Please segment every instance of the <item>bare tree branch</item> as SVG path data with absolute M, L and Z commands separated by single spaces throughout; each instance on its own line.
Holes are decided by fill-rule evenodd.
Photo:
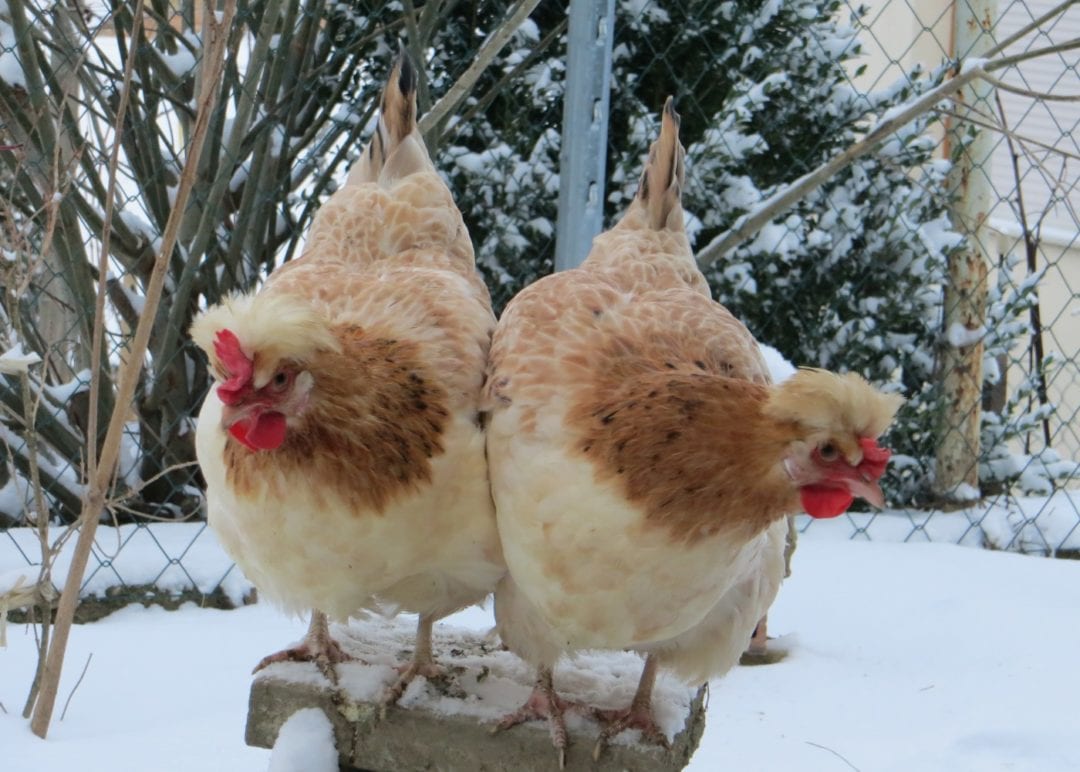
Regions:
M 1043 101 L 1080 102 L 1080 94 L 1057 94 L 1045 92 L 1039 92 L 1012 85 L 987 73 L 982 77 L 1000 90 Z
M 61 713 L 60 720 L 63 721 L 71 702 L 72 698 L 84 679 L 93 657 L 93 652 L 90 652 L 82 670 L 76 682 L 70 691 Z
M 1080 0 L 1066 0 L 1020 29 L 988 50 L 985 55 L 992 58 L 1031 32 L 1041 28 L 1046 22 L 1058 17 L 1073 5 L 1077 4 Z
M 1009 151 L 1016 194 L 1017 213 L 1024 243 L 1028 275 L 1032 276 L 1038 273 L 1038 251 L 1040 238 L 1038 228 L 1034 231 L 1030 228 L 1026 208 L 1019 162 L 1019 155 L 1008 127 L 1004 105 L 999 95 L 995 95 L 1001 123 Z M 1036 291 L 1034 301 L 1028 310 L 1031 327 L 1032 357 L 1028 365 L 1037 378 L 1037 396 L 1041 405 L 1045 406 L 1049 404 L 1045 366 L 1045 355 L 1040 301 Z M 1052 447 L 1049 415 L 1043 415 L 1042 421 L 1044 441 L 1047 448 Z
M 940 114 L 959 120 L 963 120 L 974 125 L 1001 133 L 1002 135 L 1027 145 L 1041 148 L 1049 152 L 1069 159 L 1080 160 L 1080 154 L 1075 154 L 1061 148 L 1050 145 L 1002 126 L 999 122 L 973 118 L 969 115 L 961 116 L 958 112 L 951 110 L 940 110 Z

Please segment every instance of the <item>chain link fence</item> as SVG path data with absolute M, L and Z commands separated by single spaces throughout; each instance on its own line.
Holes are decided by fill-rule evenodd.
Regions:
M 1078 103 L 1053 99 L 1079 82 L 1075 52 L 1051 51 L 993 72 L 1001 84 L 976 104 L 946 99 L 730 248 L 711 250 L 776 193 L 857 142 L 911 101 L 946 80 L 959 57 L 957 19 L 973 18 L 970 4 L 881 0 L 864 7 L 838 0 L 622 1 L 595 4 L 611 42 L 609 107 L 603 191 L 583 186 L 611 223 L 628 202 L 665 96 L 675 95 L 688 154 L 687 225 L 715 292 L 759 337 L 796 364 L 858 370 L 909 398 L 890 443 L 899 449 L 888 483 L 893 505 L 886 513 L 856 513 L 809 530 L 859 538 L 939 540 L 1050 554 L 1080 551 L 1080 357 L 1080 220 L 1077 216 Z M 424 65 L 419 97 L 426 138 L 466 217 L 483 273 L 499 308 L 521 287 L 554 269 L 559 193 L 576 171 L 559 167 L 568 73 L 568 14 L 561 3 L 540 2 L 457 102 L 440 102 L 524 2 L 333 3 L 268 0 L 240 5 L 208 143 L 168 272 L 135 402 L 127 408 L 125 441 L 83 591 L 137 600 L 149 592 L 224 604 L 241 602 L 249 589 L 205 528 L 200 474 L 193 462 L 193 417 L 210 381 L 205 365 L 185 335 L 193 314 L 231 292 L 248 290 L 300 249 L 313 212 L 340 181 L 370 129 L 381 85 L 399 38 Z M 139 317 L 192 132 L 205 18 L 192 2 L 115 6 L 9 0 L 0 9 L 0 170 L 4 355 L 0 360 L 0 581 L 42 564 L 42 548 L 57 555 L 53 578 L 66 572 L 67 530 L 82 509 L 87 436 L 101 442 L 119 368 Z M 971 290 L 979 323 L 950 327 L 943 298 L 954 262 L 975 253 L 988 268 Z M 974 36 L 1001 42 L 1054 9 L 1049 1 L 997 2 Z M 1074 11 L 1050 16 L 1008 47 L 1007 54 L 1049 49 L 1077 39 L 1080 23 Z M 950 402 L 944 367 L 950 348 L 981 368 L 974 405 Z M 958 479 L 942 484 L 941 438 L 965 423 Z M 963 208 L 975 179 L 989 204 L 972 228 Z M 99 299 L 104 333 L 99 351 L 92 344 Z M 957 169 L 982 146 L 991 146 L 957 181 Z
M 967 105 L 958 99 L 939 107 L 943 125 L 935 155 L 967 166 L 949 210 L 952 227 L 961 233 L 990 269 L 974 284 L 974 294 L 982 297 L 975 339 L 982 344 L 982 379 L 978 393 L 978 446 L 967 449 L 978 501 L 957 501 L 943 513 L 906 508 L 897 517 L 846 518 L 852 536 L 962 542 L 1034 553 L 1076 557 L 1080 552 L 1080 478 L 1076 462 L 1080 457 L 1080 182 L 1076 172 L 1080 107 L 1075 100 L 1078 60 L 1074 50 L 1060 50 L 1080 38 L 1080 13 L 1052 0 L 1005 1 L 962 0 L 951 4 L 874 2 L 854 22 L 867 55 L 865 71 L 854 76 L 852 86 L 861 90 L 882 89 L 917 66 L 928 71 L 943 61 L 979 56 L 992 45 L 1009 41 L 1006 54 L 1030 57 L 994 73 L 994 82 Z M 943 345 L 953 346 L 966 336 L 943 324 Z M 945 422 L 957 420 L 946 409 Z

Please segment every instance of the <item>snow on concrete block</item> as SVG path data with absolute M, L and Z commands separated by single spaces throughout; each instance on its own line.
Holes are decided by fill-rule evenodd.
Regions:
M 437 626 L 435 642 L 436 656 L 447 672 L 444 677 L 429 681 L 420 677 L 410 685 L 400 703 L 380 718 L 379 699 L 397 675 L 392 665 L 405 661 L 411 653 L 412 622 L 378 619 L 333 628 L 332 634 L 358 661 L 338 665 L 339 686 L 334 689 L 313 664 L 288 662 L 271 665 L 257 675 L 251 688 L 246 738 L 249 745 L 270 749 L 292 730 L 282 728 L 299 710 L 318 709 L 330 720 L 342 769 L 387 772 L 405 770 L 557 770 L 557 759 L 546 722 L 534 721 L 492 735 L 497 720 L 522 705 L 532 689 L 532 669 L 476 631 Z M 591 757 L 600 727 L 593 721 L 573 712 L 566 715 L 571 744 L 567 754 L 567 770 L 618 770 L 668 772 L 685 768 L 704 730 L 704 689 L 691 689 L 662 673 L 654 690 L 656 721 L 671 741 L 671 750 L 639 743 L 636 730 L 615 739 L 596 764 Z M 639 656 L 622 653 L 584 653 L 557 666 L 555 685 L 563 697 L 603 708 L 625 707 L 631 700 L 643 662 Z
M 304 708 L 292 714 L 281 727 L 273 748 L 268 772 L 339 772 L 339 760 L 334 734 L 334 727 L 323 711 L 315 708 Z

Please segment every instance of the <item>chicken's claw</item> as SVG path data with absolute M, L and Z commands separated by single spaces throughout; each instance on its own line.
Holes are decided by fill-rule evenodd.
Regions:
M 353 661 L 357 658 L 348 653 L 335 641 L 329 640 L 325 645 L 313 646 L 307 641 L 297 645 L 266 656 L 256 665 L 252 672 L 257 672 L 272 664 L 279 662 L 323 662 L 334 665 Z
M 639 729 L 642 741 L 657 745 L 669 750 L 671 746 L 669 740 L 657 724 L 649 706 L 641 707 L 631 706 L 630 708 L 618 710 L 594 710 L 593 717 L 604 726 L 593 749 L 593 761 L 598 761 L 604 749 L 614 737 L 627 730 Z
M 401 665 L 394 667 L 399 675 L 395 682 L 387 691 L 380 703 L 381 716 L 385 717 L 386 710 L 400 700 L 410 683 L 418 676 L 431 680 L 441 678 L 446 675 L 445 669 L 433 661 L 420 661 L 414 660 L 405 665 Z
M 380 703 L 380 717 L 385 718 L 388 707 L 395 704 L 400 700 L 409 684 L 418 676 L 422 676 L 430 680 L 445 677 L 445 670 L 434 661 L 432 634 L 435 617 L 431 615 L 421 615 L 418 620 L 416 643 L 412 659 L 408 664 L 395 667 L 400 676 L 387 691 Z
M 550 675 L 546 680 L 542 674 L 531 694 L 521 708 L 501 719 L 491 731 L 492 734 L 503 731 L 530 720 L 548 720 L 553 745 L 557 752 L 560 770 L 565 767 L 566 749 L 568 745 L 568 735 L 564 715 L 567 710 L 577 710 L 583 712 L 590 710 L 578 703 L 565 700 L 556 694 L 550 682 Z
M 348 653 L 330 635 L 326 615 L 317 610 L 313 610 L 308 631 L 303 640 L 297 645 L 266 656 L 253 668 L 253 674 L 272 664 L 280 662 L 313 662 L 324 676 L 335 686 L 339 683 L 335 665 L 358 660 L 354 656 Z
M 560 770 L 565 767 L 566 748 L 568 744 L 568 735 L 565 722 L 564 714 L 569 705 L 555 695 L 554 701 L 537 688 L 519 709 L 501 719 L 491 731 L 492 734 L 509 729 L 519 724 L 532 720 L 547 720 L 553 743 L 558 756 Z

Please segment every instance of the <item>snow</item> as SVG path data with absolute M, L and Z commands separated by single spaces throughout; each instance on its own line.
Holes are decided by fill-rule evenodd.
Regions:
M 124 222 L 125 226 L 134 234 L 150 242 L 160 241 L 160 232 L 144 218 L 141 213 L 130 207 L 122 209 L 119 213 L 120 219 Z
M 134 290 L 121 280 L 116 282 L 114 286 L 120 290 L 136 316 L 141 317 L 145 307 L 146 299 L 145 295 Z
M 949 492 L 949 498 L 955 501 L 978 501 L 981 496 L 979 489 L 972 485 L 965 483 L 960 483 Z
M 954 322 L 948 328 L 946 332 L 946 338 L 951 346 L 958 348 L 968 347 L 974 345 L 984 338 L 987 331 L 985 327 L 981 326 L 974 328 L 969 328 L 959 323 Z
M 271 755 L 269 772 L 338 772 L 338 756 L 334 745 L 333 726 L 321 709 L 307 708 L 296 712 L 282 725 Z
M 16 343 L 0 356 L 0 373 L 12 375 L 16 375 L 28 372 L 30 366 L 37 364 L 42 361 L 40 356 L 33 352 L 24 352 L 21 343 Z
M 85 596 L 105 596 L 111 588 L 123 585 L 134 586 L 152 585 L 165 592 L 176 593 L 194 589 L 206 594 L 219 586 L 233 604 L 239 605 L 250 592 L 251 584 L 232 564 L 204 522 L 160 524 L 145 528 L 131 524 L 117 527 L 102 525 L 96 531 L 94 549 L 82 590 Z M 3 532 L 18 549 L 0 549 L 0 571 L 23 567 L 26 563 L 25 555 L 40 562 L 40 550 L 37 532 L 30 528 L 13 528 Z M 58 587 L 63 585 L 72 561 L 75 539 L 67 539 L 54 564 L 53 581 Z M 50 540 L 55 541 L 62 530 L 53 528 Z
M 0 596 L 6 595 L 27 585 L 32 585 L 36 580 L 36 572 L 32 571 L 28 568 L 22 569 L 12 569 L 0 571 Z
M 774 383 L 780 383 L 784 381 L 796 372 L 795 366 L 791 363 L 776 349 L 766 344 L 758 342 L 758 346 L 765 361 L 771 378 Z
M 649 0 L 623 0 L 620 4 L 625 13 L 635 17 L 643 17 L 657 23 L 661 24 L 670 22 L 670 16 L 667 11 L 662 8 L 659 3 L 652 2 Z
M 53 385 L 47 384 L 44 387 L 46 391 L 58 404 L 65 405 L 72 399 L 74 395 L 81 391 L 88 390 L 92 379 L 92 372 L 88 369 L 83 369 L 74 375 L 72 379 L 66 383 Z
M 65 486 L 74 496 L 82 496 L 83 486 L 75 471 L 66 462 L 63 467 L 49 457 L 44 446 L 39 446 L 36 458 L 38 468 L 57 482 Z M 3 446 L 25 458 L 29 457 L 29 451 L 23 438 L 4 424 L 0 424 L 0 442 Z
M 916 227 L 914 223 L 909 222 L 905 215 L 903 219 L 906 226 L 910 230 L 914 230 L 925 247 L 934 254 L 943 256 L 963 243 L 963 235 L 953 230 L 947 215 L 943 213 L 939 217 L 923 222 Z
M 960 73 L 966 73 L 973 70 L 984 70 L 989 60 L 985 58 L 975 57 L 968 57 L 961 62 Z
M 14 522 L 18 522 L 23 518 L 28 507 L 32 500 L 32 484 L 13 467 L 8 470 L 10 474 L 8 481 L 0 488 L 0 514 L 5 515 Z
M 197 62 L 196 57 L 192 50 L 183 48 L 174 53 L 161 53 L 162 59 L 165 63 L 174 77 L 181 79 L 188 77 L 195 69 Z
M 11 25 L 0 21 L 0 79 L 13 86 L 26 88 L 26 77 L 16 51 L 17 46 L 14 32 Z
M 706 731 L 690 770 L 869 770 L 888 772 L 1004 769 L 1053 772 L 1080 769 L 1080 744 L 1076 742 L 1075 695 L 1080 692 L 1080 671 L 1074 663 L 1078 631 L 1075 610 L 1080 604 L 1080 564 L 947 545 L 871 543 L 837 540 L 815 525 L 800 542 L 790 577 L 769 617 L 770 631 L 790 654 L 776 665 L 738 668 L 711 685 Z M 242 743 L 251 667 L 261 656 L 303 636 L 305 624 L 258 603 L 232 612 L 185 606 L 176 612 L 132 606 L 72 632 L 56 719 L 90 655 L 94 655 L 62 721 L 56 720 L 45 743 L 33 736 L 19 713 L 35 665 L 33 630 L 11 625 L 8 649 L 0 651 L 0 737 L 5 769 L 59 772 L 77 768 L 141 771 L 265 772 L 274 754 Z M 445 658 L 448 627 L 459 626 L 483 635 L 492 621 L 487 613 L 473 608 L 437 626 L 436 647 Z M 317 749 L 318 716 L 297 717 L 278 742 L 286 747 Z M 596 701 L 632 686 L 605 683 L 595 686 Z M 409 629 L 408 619 L 385 629 Z M 559 665 L 557 684 L 567 667 Z
M 453 673 L 454 684 L 448 689 L 431 689 L 422 678 L 410 683 L 399 703 L 402 708 L 422 710 L 439 715 L 469 716 L 484 724 L 493 724 L 526 702 L 535 681 L 535 671 L 510 652 L 500 650 L 490 630 L 494 624 L 489 610 L 475 608 L 437 626 L 433 640 Z M 340 685 L 351 699 L 358 702 L 376 702 L 396 678 L 397 652 L 412 649 L 416 627 L 413 618 L 404 617 L 389 621 L 377 616 L 361 620 L 353 620 L 348 628 L 334 627 L 334 634 L 347 651 L 363 661 L 339 667 Z M 583 652 L 559 665 L 556 678 L 560 694 L 573 701 L 589 701 L 602 708 L 615 709 L 631 702 L 643 662 L 638 655 L 626 652 Z M 656 684 L 653 699 L 658 726 L 670 740 L 682 729 L 696 690 L 664 674 Z M 286 681 L 327 686 L 325 678 L 312 663 L 285 663 L 270 665 L 266 674 Z M 597 735 L 598 725 L 577 714 L 566 717 L 569 730 L 591 735 L 590 746 Z M 630 732 L 614 741 L 629 743 L 639 736 Z

